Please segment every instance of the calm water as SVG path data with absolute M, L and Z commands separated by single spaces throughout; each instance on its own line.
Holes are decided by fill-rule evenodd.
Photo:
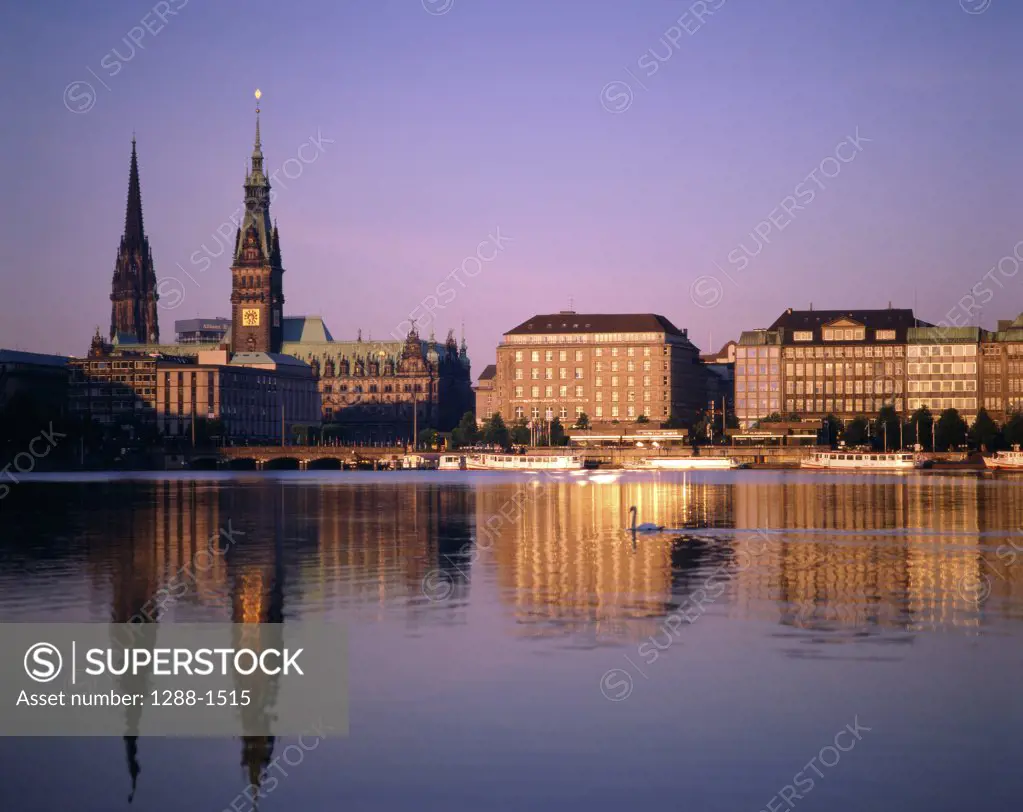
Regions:
M 351 734 L 310 749 L 259 802 L 260 810 L 620 810 L 636 808 L 711 810 L 907 810 L 1018 809 L 1023 786 L 1023 479 L 938 475 L 870 476 L 744 472 L 539 477 L 497 474 L 332 472 L 231 475 L 43 478 L 17 486 L 0 505 L 0 621 L 123 621 L 134 615 L 224 527 L 244 532 L 241 541 L 160 617 L 160 622 L 328 618 L 349 626 Z M 121 739 L 4 739 L 0 741 L 6 776 L 0 784 L 0 810 L 221 810 L 253 808 L 240 794 L 267 758 L 281 755 L 293 741 L 141 739 L 131 755 Z M 639 520 L 678 529 L 634 539 L 624 531 L 634 504 Z M 133 760 L 140 768 L 133 805 L 128 805 Z

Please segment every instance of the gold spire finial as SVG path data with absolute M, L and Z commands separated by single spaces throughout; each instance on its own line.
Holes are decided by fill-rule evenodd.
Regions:
M 257 101 L 257 106 L 256 111 L 259 112 L 259 101 L 262 95 L 261 90 L 257 88 L 255 91 L 254 95 Z

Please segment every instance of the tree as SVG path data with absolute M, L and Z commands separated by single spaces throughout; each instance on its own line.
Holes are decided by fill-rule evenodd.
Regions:
M 858 446 L 866 444 L 868 435 L 868 420 L 863 416 L 856 416 L 847 423 L 843 432 L 843 438 L 847 446 Z
M 510 441 L 509 432 L 500 413 L 496 412 L 484 423 L 483 432 L 483 437 L 486 442 L 506 449 L 510 447 Z
M 458 426 L 452 431 L 451 438 L 451 443 L 452 447 L 457 448 L 475 445 L 479 442 L 481 433 L 477 425 L 475 415 L 471 412 L 467 411 L 462 417 Z
M 1023 446 L 1023 413 L 1015 412 L 1009 418 L 1005 424 L 1002 433 L 1004 443 L 1010 447 L 1015 446 Z
M 550 446 L 564 446 L 568 444 L 568 437 L 558 417 L 555 417 L 550 425 Z
M 581 412 L 576 419 L 574 427 L 580 430 L 588 430 L 590 427 L 590 422 L 588 416 L 585 412 Z
M 892 405 L 886 404 L 880 410 L 874 422 L 874 443 L 878 448 L 890 450 L 901 448 L 901 419 Z
M 818 434 L 818 444 L 827 445 L 835 446 L 842 435 L 842 422 L 833 414 L 828 414 L 822 421 L 822 427 Z
M 644 414 L 640 414 L 636 420 L 636 423 L 645 424 L 650 422 L 649 418 Z
M 965 444 L 968 433 L 968 426 L 955 408 L 943 410 L 938 420 L 935 429 L 935 437 L 937 450 L 945 451 Z
M 529 426 L 525 418 L 520 418 L 512 428 L 510 434 L 510 439 L 512 444 L 525 446 L 530 444 L 532 440 Z
M 982 451 L 989 451 L 994 449 L 1001 439 L 998 425 L 989 415 L 985 409 L 981 407 L 972 426 L 969 431 L 969 439 Z
M 913 443 L 919 443 L 926 451 L 932 451 L 932 436 L 933 418 L 931 413 L 926 406 L 922 406 L 914 412 L 909 421 L 909 425 L 907 428 L 907 441 L 912 433 Z
M 433 449 L 439 444 L 440 436 L 436 430 L 432 428 L 426 428 L 419 432 L 418 439 L 418 444 L 428 449 Z

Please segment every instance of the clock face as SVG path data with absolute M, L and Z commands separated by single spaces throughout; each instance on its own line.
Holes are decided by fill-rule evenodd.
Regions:
M 260 312 L 258 308 L 247 308 L 242 310 L 242 322 L 243 326 L 254 327 L 258 327 L 260 322 Z

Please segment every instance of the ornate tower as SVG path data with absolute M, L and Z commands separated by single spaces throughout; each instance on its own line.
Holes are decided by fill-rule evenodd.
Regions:
M 270 183 L 264 171 L 264 159 L 261 149 L 259 111 L 258 101 L 262 93 L 258 89 L 255 94 L 257 101 L 255 143 L 251 158 L 251 167 L 244 184 L 246 202 L 244 220 L 237 232 L 232 273 L 232 313 L 231 352 L 280 352 L 283 338 L 283 307 L 282 266 L 278 231 L 275 223 L 272 228 L 269 213 L 270 197 Z
M 144 232 L 140 185 L 135 139 L 133 135 L 125 226 L 125 230 L 121 240 L 113 276 L 111 297 L 112 306 L 110 336 L 112 340 L 119 334 L 128 334 L 141 343 L 159 343 L 156 279 L 150 247 Z

